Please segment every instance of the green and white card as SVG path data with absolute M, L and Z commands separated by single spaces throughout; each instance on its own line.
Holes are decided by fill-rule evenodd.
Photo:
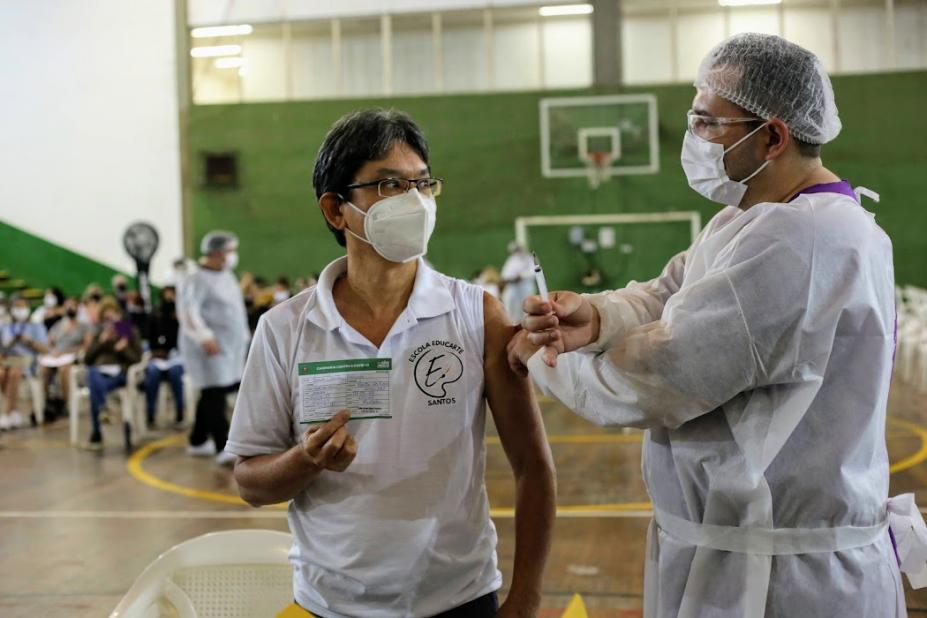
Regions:
M 372 358 L 300 363 L 298 369 L 300 395 L 299 420 L 301 424 L 323 423 L 329 420 L 341 409 L 350 410 L 352 419 L 391 418 L 390 403 L 390 375 L 392 368 L 392 359 Z

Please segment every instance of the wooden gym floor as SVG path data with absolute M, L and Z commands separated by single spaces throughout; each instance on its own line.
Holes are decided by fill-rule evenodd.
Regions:
M 253 509 L 240 502 L 229 470 L 217 467 L 211 460 L 193 460 L 183 453 L 184 435 L 168 431 L 158 432 L 129 458 L 123 454 L 118 426 L 104 427 L 107 449 L 102 453 L 83 452 L 68 447 L 66 420 L 47 427 L 4 433 L 0 439 L 0 614 L 6 618 L 107 616 L 137 575 L 161 552 L 182 541 L 209 531 L 243 528 L 288 529 L 282 509 Z M 591 617 L 641 617 L 642 569 L 645 531 L 648 524 L 647 497 L 640 479 L 640 433 L 598 428 L 573 415 L 557 402 L 543 400 L 542 406 L 559 474 L 559 511 L 552 554 L 546 573 L 543 618 L 559 617 L 575 592 L 581 595 Z M 914 491 L 922 508 L 927 506 L 927 397 L 896 381 L 890 398 L 889 449 L 893 467 L 891 494 Z M 500 539 L 498 551 L 506 582 L 511 572 L 514 532 L 511 510 L 513 491 L 509 468 L 496 438 L 488 438 L 487 483 Z M 927 615 L 927 591 L 907 591 L 911 616 Z

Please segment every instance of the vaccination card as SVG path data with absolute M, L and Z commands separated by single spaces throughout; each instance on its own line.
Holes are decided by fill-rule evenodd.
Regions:
M 299 381 L 299 424 L 321 423 L 328 421 L 339 411 L 343 409 L 350 411 L 352 419 L 391 418 L 390 403 L 390 375 L 392 368 L 392 359 L 372 358 L 300 363 L 298 367 Z

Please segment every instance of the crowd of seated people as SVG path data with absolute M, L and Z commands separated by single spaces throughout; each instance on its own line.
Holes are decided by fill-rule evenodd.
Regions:
M 30 379 L 38 380 L 44 392 L 44 422 L 49 423 L 66 414 L 72 381 L 71 373 L 78 365 L 86 368 L 86 384 L 90 392 L 92 431 L 86 447 L 92 450 L 102 450 L 102 424 L 108 421 L 105 406 L 109 393 L 126 385 L 130 366 L 145 360 L 144 379 L 136 386 L 144 393 L 147 425 L 155 429 L 160 385 L 167 382 L 172 395 L 174 416 L 171 426 L 177 430 L 185 428 L 184 369 L 178 350 L 177 288 L 172 284 L 161 287 L 149 313 L 145 312 L 143 299 L 125 276 L 118 274 L 112 278 L 108 291 L 96 283 L 88 284 L 80 296 L 69 295 L 57 287 L 49 287 L 35 308 L 21 295 L 0 296 L 0 431 L 14 430 L 29 424 L 30 418 L 22 387 Z M 291 288 L 287 278 L 280 276 L 272 286 L 261 277 L 243 273 L 240 282 L 252 331 L 263 312 L 315 283 L 315 276 L 297 278 Z M 36 425 L 37 418 L 32 413 L 31 422 Z

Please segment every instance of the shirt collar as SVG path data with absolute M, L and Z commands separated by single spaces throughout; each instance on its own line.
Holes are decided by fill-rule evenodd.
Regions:
M 455 308 L 454 299 L 445 280 L 420 257 L 412 292 L 408 302 L 407 309 L 416 320 L 434 317 L 450 312 Z M 344 321 L 337 309 L 332 293 L 334 284 L 347 270 L 347 256 L 343 256 L 330 263 L 320 274 L 316 287 L 314 304 L 307 314 L 307 318 L 322 329 L 330 331 L 342 325 Z

